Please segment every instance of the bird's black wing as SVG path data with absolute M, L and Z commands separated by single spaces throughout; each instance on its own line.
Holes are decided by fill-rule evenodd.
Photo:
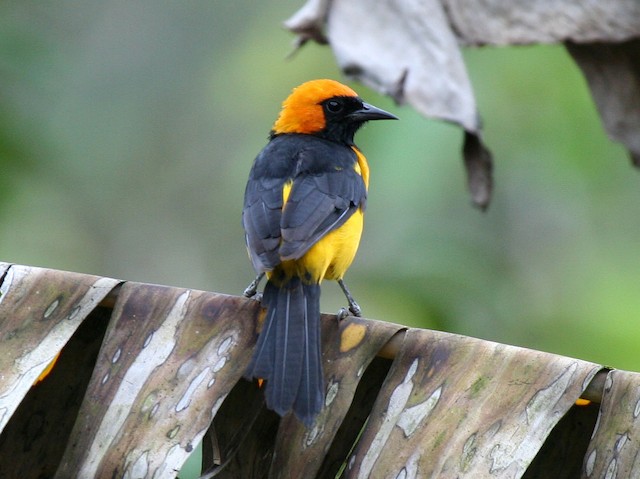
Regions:
M 367 194 L 363 179 L 354 169 L 357 159 L 355 152 L 348 146 L 324 140 L 316 139 L 298 154 L 296 169 L 290 193 L 282 214 L 281 223 L 282 242 L 279 253 L 282 259 L 296 259 L 301 257 L 320 239 L 330 232 L 343 225 L 358 208 L 365 207 Z
M 291 142 L 283 141 L 277 137 L 270 141 L 256 158 L 250 173 L 246 188 L 242 218 L 246 239 L 247 248 L 254 268 L 257 272 L 271 271 L 280 261 L 279 250 L 281 239 L 281 231 L 280 227 L 283 202 L 283 195 L 282 191 L 285 183 L 291 178 L 295 167 L 295 159 L 299 148 Z

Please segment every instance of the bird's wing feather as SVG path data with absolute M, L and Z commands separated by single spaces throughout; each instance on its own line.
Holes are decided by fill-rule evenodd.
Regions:
M 365 205 L 367 192 L 362 178 L 355 170 L 356 155 L 349 147 L 307 135 L 283 135 L 272 140 L 256 158 L 246 187 L 243 214 L 243 225 L 245 229 L 247 246 L 254 267 L 258 272 L 271 270 L 283 260 L 300 258 L 320 239 L 328 233 L 344 224 L 355 211 Z M 282 189 L 289 180 L 292 184 L 286 204 L 284 204 Z
M 242 216 L 242 220 L 245 231 L 247 248 L 255 271 L 262 272 L 272 270 L 280 261 L 278 249 L 281 241 L 280 221 L 283 202 L 282 188 L 293 170 L 296 148 L 286 142 L 272 140 L 257 157 L 251 170 L 245 192 L 244 206 Z
M 318 171 L 313 168 L 305 168 L 305 163 L 315 164 L 316 158 L 306 159 L 303 154 L 298 167 L 299 174 L 294 178 L 293 183 L 287 202 L 284 206 L 281 221 L 282 243 L 280 249 L 281 259 L 296 259 L 301 257 L 320 239 L 346 222 L 356 210 L 366 203 L 366 190 L 363 179 L 354 169 L 355 155 L 350 165 L 336 164 Z M 322 153 L 311 150 L 307 155 Z

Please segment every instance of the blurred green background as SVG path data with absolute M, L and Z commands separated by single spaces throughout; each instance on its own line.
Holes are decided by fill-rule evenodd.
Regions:
M 254 275 L 245 251 L 240 218 L 245 182 L 252 160 L 263 146 L 282 101 L 293 86 L 316 77 L 342 79 L 329 48 L 310 44 L 289 60 L 293 37 L 280 26 L 301 5 L 302 1 L 114 2 L 13 0 L 0 4 L 0 260 L 133 280 L 239 294 Z M 581 74 L 561 46 L 465 50 L 466 59 L 486 127 L 486 140 L 496 159 L 494 202 L 485 214 L 471 207 L 460 154 L 462 134 L 456 127 L 425 119 L 357 84 L 351 84 L 367 101 L 396 113 L 402 121 L 369 124 L 356 138 L 371 162 L 372 178 L 365 232 L 358 257 L 346 278 L 366 317 L 443 330 L 573 356 L 625 369 L 640 370 L 640 280 L 640 176 L 630 165 L 623 148 L 607 140 Z M 345 304 L 337 285 L 325 284 L 322 307 L 332 313 Z

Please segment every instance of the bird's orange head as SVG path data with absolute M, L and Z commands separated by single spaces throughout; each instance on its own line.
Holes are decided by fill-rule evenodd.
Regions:
M 364 102 L 353 89 L 336 81 L 327 79 L 319 79 L 306 82 L 295 88 L 283 103 L 281 112 L 272 129 L 272 136 L 289 133 L 308 134 L 317 135 L 332 140 L 351 144 L 355 133 L 360 126 L 369 120 L 384 119 L 398 119 L 393 115 Z

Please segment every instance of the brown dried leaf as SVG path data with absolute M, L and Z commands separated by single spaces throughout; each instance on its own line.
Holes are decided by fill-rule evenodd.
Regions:
M 471 86 L 457 41 L 449 26 L 445 12 L 438 0 L 396 2 L 369 0 L 355 2 L 347 0 L 333 0 L 327 19 L 327 34 L 338 63 L 345 73 L 382 92 L 390 95 L 399 103 L 407 102 L 424 115 L 457 123 L 469 132 L 476 132 L 479 128 L 475 102 Z M 353 20 L 358 19 L 356 29 Z
M 587 452 L 581 478 L 586 479 L 606 477 L 631 478 L 640 477 L 640 459 L 638 445 L 640 441 L 640 373 L 615 370 L 609 373 L 606 381 L 598 420 Z
M 349 464 L 348 477 L 398 477 L 404 474 L 408 477 L 521 477 L 548 435 L 556 424 L 575 402 L 590 379 L 601 367 L 592 363 L 435 331 L 408 330 L 401 352 L 396 358 Z
M 547 438 L 533 461 L 522 478 L 527 479 L 574 479 L 580 476 L 585 453 L 598 415 L 598 404 L 590 403 L 586 405 L 574 405 L 558 423 Z
M 487 208 L 490 203 L 493 185 L 493 179 L 492 174 L 493 166 L 491 154 L 487 147 L 482 143 L 478 134 L 465 132 L 463 151 L 463 155 L 467 176 L 467 183 L 471 196 L 474 205 L 483 210 Z
M 254 302 L 224 295 L 144 284 L 126 283 L 120 292 L 114 310 L 113 317 L 79 416 L 57 477 L 87 477 L 138 476 L 141 471 L 150 477 L 170 477 L 183 463 L 202 438 L 225 397 L 240 378 L 250 359 L 248 349 L 253 343 L 257 309 Z
M 638 35 L 640 31 L 640 3 L 634 0 L 616 0 L 605 2 L 598 0 L 555 0 L 551 2 L 543 0 L 535 0 L 524 3 L 499 0 L 442 0 L 452 27 L 462 42 L 468 45 L 509 45 L 539 43 L 552 43 L 568 41 L 587 42 L 601 41 L 610 42 L 622 41 Z
M 640 40 L 637 39 L 622 43 L 598 43 L 588 44 L 566 43 L 567 49 L 585 75 L 605 128 L 611 138 L 622 143 L 628 148 L 632 162 L 636 167 L 640 167 Z M 640 3 L 635 3 L 640 8 Z
M 0 263 L 0 279 L 2 278 L 11 265 L 12 264 L 1 262 Z M 0 283 L 1 285 L 1 280 Z
M 61 350 L 86 317 L 120 281 L 112 279 L 82 274 L 15 265 L 8 267 L 3 263 L 4 276 L 0 285 L 0 337 L 2 341 L 2 353 L 0 359 L 0 431 L 2 431 L 18 406 L 36 380 Z
M 18 477 L 51 476 L 61 462 L 55 477 L 172 476 L 203 436 L 207 465 L 225 463 L 217 477 L 287 477 L 292 474 L 318 477 L 386 477 L 526 477 L 574 477 L 586 450 L 586 441 L 594 423 L 596 407 L 576 408 L 574 403 L 602 368 L 592 363 L 441 332 L 413 329 L 405 331 L 402 326 L 357 318 L 337 322 L 334 316 L 323 316 L 324 359 L 328 391 L 326 407 L 311 430 L 305 430 L 292 416 L 281 419 L 265 408 L 257 384 L 239 380 L 250 359 L 260 315 L 259 303 L 248 299 L 176 288 L 126 283 L 118 291 L 113 313 L 104 306 L 96 308 L 73 335 L 49 378 L 25 396 L 18 388 L 2 394 L 0 400 L 21 403 L 0 439 L 0 461 L 2 470 Z M 83 302 L 102 280 L 86 275 L 0 264 L 5 273 L 0 314 L 1 333 L 11 346 L 0 355 L 4 370 L 21 370 L 25 351 L 52 335 L 59 320 L 89 307 Z M 635 444 L 639 435 L 640 374 L 615 371 L 608 376 L 600 418 L 585 461 L 585 477 L 599 477 L 607 470 L 629 477 L 638 475 Z M 589 396 L 599 401 L 599 387 L 592 387 Z M 67 406 L 49 411 L 49 401 Z M 27 320 L 25 331 L 15 326 Z
M 326 44 L 327 40 L 324 33 L 324 24 L 330 0 L 310 0 L 289 19 L 285 21 L 284 26 L 298 35 L 297 48 L 303 45 L 309 40 L 313 40 L 320 44 Z
M 0 435 L 0 476 L 10 478 L 50 478 L 54 476 L 65 450 L 87 387 L 89 383 L 98 354 L 111 314 L 111 309 L 98 307 L 89 314 L 74 333 L 62 350 L 52 370 L 45 379 L 32 387 L 25 396 Z

